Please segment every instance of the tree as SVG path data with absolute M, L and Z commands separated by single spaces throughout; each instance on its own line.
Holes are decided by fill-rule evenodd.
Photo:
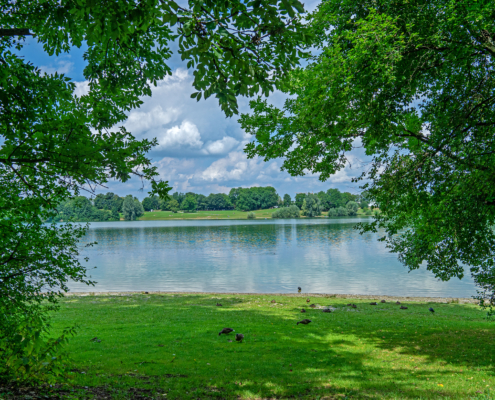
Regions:
M 267 160 L 280 157 L 284 158 L 283 167 L 291 174 L 318 173 L 322 181 L 346 166 L 348 160 L 346 154 L 356 145 L 363 146 L 373 160 L 362 177 L 368 180 L 363 186 L 373 204 L 380 204 L 380 212 L 372 223 L 361 225 L 363 232 L 384 229 L 387 245 L 411 271 L 423 265 L 441 280 L 464 276 L 464 265 L 468 265 L 478 285 L 493 276 L 495 243 L 495 187 L 492 182 L 495 159 L 495 77 L 492 72 L 495 58 L 495 26 L 492 3 L 452 0 L 423 2 L 330 0 L 322 3 L 314 15 L 313 25 L 318 53 L 306 68 L 295 70 L 287 81 L 286 92 L 292 95 L 281 110 L 261 100 L 251 103 L 253 114 L 241 117 L 242 126 L 247 133 L 256 135 L 256 141 L 247 146 L 248 157 L 260 156 Z
M 156 210 L 160 208 L 160 200 L 158 196 L 151 196 L 143 199 L 142 204 L 143 207 L 145 211 Z
M 289 207 L 292 203 L 292 202 L 291 198 L 289 194 L 285 194 L 283 198 L 283 206 L 285 207 Z
M 348 214 L 349 216 L 353 216 L 357 215 L 357 212 L 359 208 L 359 204 L 358 203 L 353 201 L 349 201 L 346 205 L 347 211 L 348 209 Z
M 197 206 L 197 202 L 195 197 L 191 195 L 188 194 L 183 201 L 180 208 L 185 211 L 192 212 L 196 211 Z
M 304 193 L 296 193 L 295 200 L 294 204 L 300 209 L 302 209 L 303 203 L 306 196 L 306 194 Z
M 124 219 L 132 221 L 144 215 L 144 210 L 142 205 L 137 198 L 135 198 L 131 195 L 129 195 L 124 198 L 123 207 L 123 211 Z
M 173 199 L 171 199 L 171 200 L 167 202 L 166 208 L 167 212 L 169 210 L 175 213 L 179 210 L 180 206 L 177 200 Z
M 260 1 L 254 5 L 236 0 L 220 2 L 190 1 L 188 7 L 179 5 L 172 0 L 152 1 L 46 1 L 29 0 L 3 2 L 0 6 L 0 183 L 1 194 L 0 218 L 2 222 L 0 256 L 0 285 L 4 300 L 14 296 L 32 303 L 35 298 L 56 301 L 56 296 L 44 292 L 66 290 L 65 280 L 75 278 L 85 282 L 83 266 L 76 261 L 77 242 L 81 236 L 78 226 L 65 225 L 60 232 L 65 235 L 65 259 L 49 255 L 59 253 L 59 242 L 47 240 L 58 228 L 54 225 L 45 231 L 32 221 L 44 221 L 56 216 L 56 207 L 68 198 L 78 195 L 83 188 L 91 191 L 110 180 L 128 181 L 133 174 L 150 182 L 151 194 L 166 198 L 170 189 L 168 183 L 155 179 L 158 175 L 147 154 L 157 140 L 138 140 L 121 125 L 130 111 L 142 105 L 142 97 L 151 95 L 151 86 L 172 73 L 166 61 L 171 56 L 170 43 L 177 40 L 181 56 L 194 71 L 194 97 L 198 100 L 215 95 L 223 111 L 229 116 L 237 111 L 237 96 L 251 96 L 261 91 L 265 95 L 280 85 L 280 78 L 297 63 L 307 38 L 298 14 L 304 10 L 298 1 Z M 62 74 L 45 74 L 17 54 L 24 44 L 24 37 L 34 35 L 49 55 L 58 55 L 75 47 L 85 47 L 84 59 L 87 64 L 83 72 L 89 92 L 75 96 L 75 83 Z M 25 245 L 43 247 L 30 249 L 39 258 L 25 257 L 19 253 L 24 247 L 19 238 L 29 241 Z M 36 267 L 24 263 L 36 259 L 40 266 L 45 262 L 45 271 L 59 271 L 35 275 Z M 1 320 L 0 335 L 16 330 L 4 324 Z M 30 239 L 38 232 L 45 232 L 45 242 Z M 39 283 L 43 289 L 19 283 L 32 280 Z M 3 307 L 17 307 L 19 302 L 6 302 Z M 21 309 L 10 308 L 8 312 L 24 315 Z
M 208 204 L 207 201 L 207 197 L 201 194 L 199 194 L 196 199 L 197 201 L 198 206 L 197 207 L 198 210 L 206 210 Z
M 329 195 L 323 191 L 321 191 L 317 193 L 318 198 L 320 199 L 320 204 L 322 212 L 323 211 L 327 211 L 331 208 L 331 204 Z
M 311 194 L 307 194 L 303 202 L 302 210 L 302 214 L 305 216 L 309 217 L 313 217 L 321 215 L 320 199 L 319 199 L 317 195 Z

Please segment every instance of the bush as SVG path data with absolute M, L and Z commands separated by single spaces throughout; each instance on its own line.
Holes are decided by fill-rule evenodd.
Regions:
M 48 325 L 44 316 L 37 314 L 17 321 L 6 330 L 2 329 L 0 336 L 0 378 L 25 383 L 54 383 L 56 379 L 61 376 L 67 377 L 68 368 L 66 364 L 67 354 L 63 349 L 69 337 L 75 335 L 75 329 L 71 328 L 64 330 L 63 334 L 56 339 L 47 337 Z
M 332 209 L 329 209 L 328 213 L 328 217 L 334 217 L 338 216 L 337 214 L 337 210 L 334 208 L 330 208 Z
M 295 205 L 291 205 L 291 206 L 278 209 L 278 210 L 272 213 L 271 217 L 274 218 L 278 219 L 293 218 L 299 218 L 300 216 L 300 212 L 299 208 Z
M 370 209 L 366 209 L 365 211 L 365 215 L 369 216 L 372 215 L 372 211 Z
M 342 207 L 338 207 L 336 210 L 337 216 L 348 216 L 349 214 L 349 210 L 346 208 Z
M 247 219 L 255 219 L 256 217 L 254 212 L 249 212 L 247 215 Z

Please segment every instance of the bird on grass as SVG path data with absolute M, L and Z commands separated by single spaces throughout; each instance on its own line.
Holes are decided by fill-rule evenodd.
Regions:
M 399 305 L 401 304 L 400 301 L 395 301 L 397 302 L 394 304 Z
M 228 334 L 235 331 L 233 330 L 235 329 L 229 328 L 223 328 L 219 333 L 219 337 L 222 334 Z
M 325 308 L 327 309 L 323 309 L 322 311 L 327 313 L 331 313 L 333 311 L 331 309 Z
M 96 337 L 93 338 L 89 340 L 93 342 L 99 343 L 102 341 Z
M 435 312 L 433 308 L 431 307 L 430 306 L 429 311 L 433 314 Z
M 239 333 L 235 336 L 237 342 L 242 342 L 244 338 L 244 335 Z
M 276 303 L 276 300 L 272 300 L 271 303 Z
M 408 309 L 408 307 L 401 305 L 400 309 Z
M 305 309 L 301 309 L 301 313 L 306 313 L 306 310 Z
M 386 303 L 386 301 L 385 300 L 381 300 L 381 303 Z
M 217 302 L 216 306 L 222 306 L 222 304 L 218 303 Z
M 356 309 L 357 307 L 357 305 L 353 304 L 351 304 L 351 307 Z
M 302 324 L 306 325 L 312 322 L 310 321 L 312 320 L 307 319 L 303 319 L 302 321 L 297 322 L 296 326 L 297 325 Z
M 301 293 L 301 289 L 302 291 L 301 287 L 298 287 L 298 293 Z
M 309 297 L 306 301 L 308 304 L 310 301 Z
M 347 304 L 348 307 L 351 307 L 352 305 L 352 303 Z
M 310 307 L 312 308 L 316 308 L 316 305 L 315 304 L 311 304 Z
M 375 302 L 371 302 L 370 305 L 377 305 L 377 303 Z

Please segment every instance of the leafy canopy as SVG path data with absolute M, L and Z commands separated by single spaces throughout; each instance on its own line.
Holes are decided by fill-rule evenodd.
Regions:
M 367 200 L 380 207 L 381 212 L 371 224 L 360 226 L 365 231 L 385 230 L 383 239 L 409 269 L 417 269 L 425 262 L 429 270 L 443 280 L 463 276 L 465 265 L 469 265 L 478 283 L 491 281 L 495 286 L 494 259 L 495 187 L 493 180 L 495 169 L 495 77 L 494 73 L 495 39 L 495 4 L 489 1 L 447 0 L 420 1 L 392 0 L 329 0 L 322 3 L 312 16 L 312 27 L 318 52 L 307 67 L 295 70 L 285 84 L 285 92 L 291 95 L 281 110 L 260 99 L 251 103 L 252 115 L 242 115 L 241 124 L 248 133 L 256 135 L 256 140 L 248 145 L 246 150 L 249 157 L 262 156 L 267 160 L 279 157 L 284 159 L 283 168 L 293 175 L 303 175 L 307 171 L 320 174 L 320 179 L 325 180 L 348 164 L 347 153 L 357 146 L 363 146 L 373 161 L 362 177 Z

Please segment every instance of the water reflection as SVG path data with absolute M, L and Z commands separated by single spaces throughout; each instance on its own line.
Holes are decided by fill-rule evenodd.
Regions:
M 408 273 L 393 254 L 388 253 L 384 243 L 376 241 L 383 233 L 361 235 L 353 229 L 356 219 L 339 220 L 243 221 L 171 221 L 92 223 L 86 240 L 99 242 L 96 246 L 84 250 L 82 255 L 90 258 L 89 266 L 97 266 L 91 272 L 92 278 L 98 282 L 95 291 L 157 290 L 172 291 L 272 292 L 294 292 L 301 285 L 304 292 L 325 293 L 380 294 L 409 296 L 433 296 L 470 297 L 475 291 L 471 280 L 440 282 L 424 269 Z M 74 283 L 70 289 L 77 291 L 87 291 L 88 287 Z

